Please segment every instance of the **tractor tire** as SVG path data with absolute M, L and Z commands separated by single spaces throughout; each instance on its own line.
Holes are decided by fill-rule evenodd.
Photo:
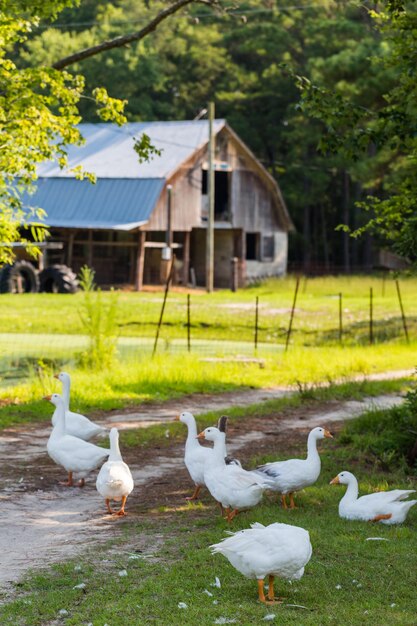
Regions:
M 78 291 L 79 285 L 75 274 L 67 265 L 53 265 L 41 271 L 39 275 L 40 286 L 39 291 L 42 293 L 59 293 L 72 294 Z
M 39 280 L 38 273 L 35 267 L 30 263 L 22 260 L 14 263 L 5 265 L 0 271 L 0 293 L 36 293 L 39 288 Z

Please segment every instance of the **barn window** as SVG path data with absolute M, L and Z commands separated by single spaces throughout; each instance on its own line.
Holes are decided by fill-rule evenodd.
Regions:
M 262 260 L 273 260 L 275 256 L 275 240 L 273 235 L 268 235 L 263 237 L 262 244 Z
M 246 260 L 259 260 L 260 257 L 259 248 L 260 237 L 259 233 L 246 233 Z
M 215 214 L 214 216 L 216 221 L 227 221 L 230 219 L 229 210 L 229 171 L 219 171 L 215 170 L 215 204 L 214 208 Z M 201 191 L 203 196 L 208 196 L 208 172 L 204 168 L 202 171 L 202 184 Z

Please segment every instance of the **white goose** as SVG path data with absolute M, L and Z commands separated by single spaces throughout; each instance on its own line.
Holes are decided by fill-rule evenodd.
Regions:
M 53 376 L 61 381 L 63 389 L 62 396 L 65 404 L 66 414 L 66 425 L 67 433 L 84 440 L 88 441 L 96 435 L 104 433 L 107 429 L 93 422 L 81 414 L 73 412 L 69 410 L 71 380 L 69 374 L 65 372 Z M 54 427 L 56 423 L 56 411 L 52 418 L 52 423 Z
M 417 502 L 417 500 L 405 500 L 411 493 L 415 493 L 415 490 L 395 490 L 378 492 L 360 497 L 358 497 L 358 482 L 355 476 L 351 473 L 347 471 L 343 471 L 336 476 L 329 484 L 342 484 L 347 485 L 347 489 L 339 504 L 339 517 L 347 519 L 380 522 L 384 524 L 398 524 L 404 522 L 409 511 Z
M 261 501 L 264 489 L 271 488 L 270 482 L 255 473 L 246 471 L 238 465 L 232 464 L 226 465 L 224 453 L 225 439 L 225 433 L 214 427 L 208 427 L 197 436 L 200 440 L 214 441 L 212 455 L 208 457 L 204 467 L 204 479 L 206 486 L 215 500 L 225 509 L 228 523 L 240 510 L 252 508 Z
M 206 461 L 212 456 L 212 448 L 205 447 L 200 444 L 197 435 L 197 427 L 195 417 L 189 412 L 183 412 L 174 419 L 187 425 L 188 432 L 185 447 L 184 461 L 191 478 L 196 486 L 193 495 L 185 499 L 190 500 L 194 500 L 198 498 L 202 487 L 205 486 L 204 475 L 204 468 Z M 227 457 L 226 443 L 224 438 L 223 456 L 226 458 L 226 463 L 240 464 L 238 460 Z M 227 416 L 222 416 L 219 420 L 219 429 L 226 433 L 227 420 Z
M 274 576 L 290 580 L 298 580 L 303 576 L 305 566 L 311 558 L 312 550 L 309 534 L 305 529 L 295 526 L 279 523 L 273 523 L 265 527 L 259 523 L 253 523 L 250 528 L 234 533 L 229 537 L 216 544 L 210 546 L 212 553 L 221 553 L 228 559 L 232 566 L 248 578 L 258 579 L 258 595 L 261 602 L 273 603 L 275 599 L 274 594 Z M 269 575 L 269 585 L 267 598 L 264 593 L 264 578 Z
M 132 474 L 128 466 L 123 460 L 120 452 L 119 443 L 119 434 L 117 428 L 113 427 L 110 432 L 110 452 L 108 460 L 102 466 L 97 477 L 96 484 L 97 491 L 104 497 L 107 508 L 110 514 L 125 515 L 125 504 L 128 496 L 133 489 L 134 485 Z M 118 512 L 112 510 L 110 504 L 110 500 L 117 501 L 121 501 L 121 506 Z
M 315 427 L 309 434 L 307 442 L 307 459 L 293 459 L 268 463 L 257 468 L 255 471 L 264 475 L 273 485 L 271 489 L 280 493 L 283 507 L 287 510 L 286 494 L 289 494 L 290 504 L 290 508 L 296 508 L 293 495 L 296 492 L 315 483 L 320 475 L 321 465 L 320 457 L 317 448 L 317 440 L 325 438 L 333 438 L 332 434 L 327 430 L 320 427 Z
M 48 440 L 47 447 L 48 454 L 57 464 L 62 466 L 68 473 L 68 481 L 64 484 L 67 486 L 73 486 L 73 474 L 76 473 L 80 478 L 79 487 L 84 486 L 84 480 L 87 475 L 102 464 L 109 454 L 109 449 L 104 449 L 67 433 L 65 421 L 66 419 L 65 402 L 59 394 L 53 394 L 44 398 L 54 404 L 56 408 L 55 414 L 56 418 L 56 423 Z

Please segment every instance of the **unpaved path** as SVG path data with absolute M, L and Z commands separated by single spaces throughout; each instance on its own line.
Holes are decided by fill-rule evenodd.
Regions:
M 0 535 L 0 589 L 8 590 L 27 570 L 76 556 L 88 547 L 119 535 L 124 525 L 131 520 L 140 521 L 144 504 L 142 496 L 148 486 L 169 483 L 168 476 L 181 475 L 185 488 L 190 487 L 183 465 L 183 447 L 174 445 L 165 451 L 152 450 L 145 459 L 127 458 L 135 480 L 135 489 L 128 502 L 129 515 L 124 519 L 115 519 L 104 513 L 104 504 L 94 487 L 95 477 L 91 477 L 84 489 L 60 487 L 56 482 L 64 477 L 61 469 L 56 467 L 46 454 L 46 444 L 50 429 L 43 427 L 5 429 L 0 437 L 0 455 L 3 471 L 0 477 L 0 518 L 2 531 Z M 258 445 L 270 435 L 283 434 L 294 429 L 305 430 L 320 424 L 329 426 L 333 423 L 351 418 L 372 407 L 388 407 L 402 402 L 402 398 L 394 396 L 381 396 L 359 402 L 333 403 L 316 412 L 302 410 L 294 411 L 289 419 L 277 416 L 264 422 L 261 428 L 248 419 L 245 428 L 237 428 L 236 436 L 230 437 L 229 450 L 232 454 L 238 453 L 242 460 L 254 454 Z M 145 406 L 140 412 L 111 415 L 104 421 L 109 426 L 117 425 L 122 428 L 142 426 L 158 421 L 168 421 L 181 410 L 191 410 L 197 415 L 213 408 L 226 410 L 230 407 L 254 403 L 288 394 L 288 390 L 256 390 L 235 394 L 226 394 L 214 397 L 194 396 L 178 401 L 171 401 L 159 406 Z M 246 456 L 244 450 L 249 444 L 251 449 Z

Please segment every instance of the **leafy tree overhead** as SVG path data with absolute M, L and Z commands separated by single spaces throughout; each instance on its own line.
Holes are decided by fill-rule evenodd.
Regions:
M 78 107 L 81 97 L 93 98 L 99 118 L 111 119 L 120 124 L 126 120 L 123 114 L 124 102 L 109 97 L 105 89 L 97 88 L 87 95 L 83 77 L 43 66 L 19 68 L 10 56 L 14 48 L 22 45 L 41 18 L 53 19 L 62 8 L 75 5 L 76 0 L 46 1 L 41 3 L 10 0 L 3 0 L 0 5 L 0 40 L 1 44 L 0 59 L 0 123 L 2 148 L 0 154 L 0 240 L 3 244 L 0 248 L 0 263 L 11 261 L 13 253 L 12 243 L 18 241 L 29 242 L 21 233 L 21 225 L 30 225 L 32 238 L 35 242 L 44 238 L 45 230 L 40 221 L 40 212 L 23 205 L 21 198 L 23 191 L 31 186 L 36 179 L 36 169 L 38 164 L 45 160 L 56 159 L 63 167 L 66 163 L 65 147 L 70 144 L 79 143 L 83 140 L 76 126 L 80 119 Z M 30 249 L 36 254 L 36 247 Z

